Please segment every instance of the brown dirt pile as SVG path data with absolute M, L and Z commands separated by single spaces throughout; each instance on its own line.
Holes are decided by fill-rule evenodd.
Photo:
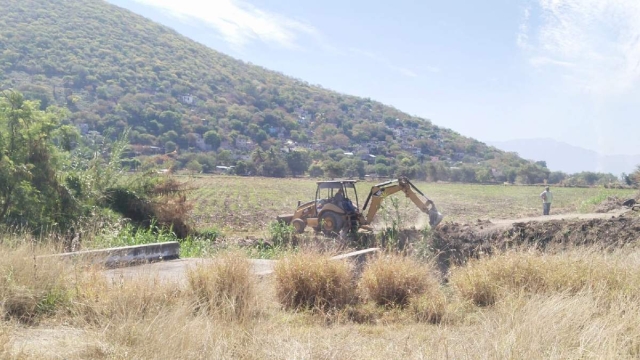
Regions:
M 485 222 L 472 225 L 453 223 L 442 224 L 433 234 L 433 247 L 438 253 L 438 261 L 442 270 L 447 270 L 452 264 L 462 264 L 470 257 L 476 258 L 483 254 L 490 254 L 495 251 L 521 246 L 532 246 L 541 250 L 553 247 L 562 247 L 581 245 L 593 245 L 605 248 L 612 248 L 632 245 L 640 239 L 640 216 L 623 216 L 607 219 L 575 220 L 556 220 L 544 222 L 520 222 L 506 228 L 494 227 Z
M 593 211 L 596 213 L 607 213 L 613 210 L 616 210 L 622 208 L 624 200 L 614 196 L 615 197 L 609 197 L 605 200 L 596 206 L 595 210 Z

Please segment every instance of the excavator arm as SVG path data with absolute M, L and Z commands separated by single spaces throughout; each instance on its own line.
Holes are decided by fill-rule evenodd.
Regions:
M 371 224 L 380 207 L 382 202 L 385 197 L 401 191 L 423 212 L 429 215 L 429 223 L 432 228 L 436 226 L 443 220 L 443 215 L 439 213 L 433 201 L 429 199 L 405 177 L 400 178 L 375 185 L 372 187 L 363 207 L 362 213 L 366 214 L 363 221 L 367 224 Z M 421 196 L 425 199 L 424 201 Z

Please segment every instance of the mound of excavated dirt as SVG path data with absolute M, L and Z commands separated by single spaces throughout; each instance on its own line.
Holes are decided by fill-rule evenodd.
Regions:
M 613 210 L 617 210 L 623 207 L 623 204 L 624 200 L 614 196 L 615 197 L 609 197 L 598 205 L 596 207 L 594 211 L 597 213 L 607 213 Z
M 628 216 L 621 216 L 617 218 L 581 220 L 557 220 L 542 222 L 530 222 L 514 223 L 511 227 L 490 229 L 486 223 L 470 225 L 454 223 L 443 224 L 433 232 L 433 247 L 439 252 L 438 261 L 442 269 L 446 270 L 450 265 L 463 263 L 469 258 L 474 258 L 484 254 L 489 254 L 496 250 L 502 250 L 519 246 L 528 245 L 541 249 L 545 249 L 550 246 L 585 245 L 594 245 L 606 248 L 626 246 L 636 242 L 640 239 L 640 217 Z

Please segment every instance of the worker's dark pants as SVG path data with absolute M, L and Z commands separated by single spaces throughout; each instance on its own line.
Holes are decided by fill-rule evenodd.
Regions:
M 549 215 L 551 206 L 551 203 L 543 203 L 543 215 Z

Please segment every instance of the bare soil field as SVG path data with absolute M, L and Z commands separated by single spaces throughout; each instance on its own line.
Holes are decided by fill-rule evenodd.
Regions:
M 193 190 L 191 197 L 194 207 L 191 220 L 197 228 L 215 227 L 229 235 L 262 235 L 268 224 L 279 214 L 292 213 L 298 201 L 309 201 L 315 197 L 316 179 L 291 178 L 283 179 L 223 176 L 206 176 L 188 177 L 181 177 Z M 502 219 L 513 219 L 538 216 L 542 211 L 541 201 L 538 197 L 543 188 L 527 186 L 479 185 L 460 184 L 430 183 L 411 180 L 421 191 L 434 201 L 440 211 L 446 216 L 445 221 L 469 223 L 479 220 Z M 578 213 L 595 213 L 596 206 L 609 198 L 625 199 L 635 194 L 634 190 L 594 188 L 551 188 L 555 195 L 551 214 Z M 401 213 L 407 227 L 411 226 L 422 227 L 426 224 L 425 219 L 410 200 L 396 194 L 399 201 Z M 357 184 L 360 209 L 371 187 L 377 182 L 363 181 Z M 384 226 L 385 220 L 385 213 L 383 209 L 376 221 Z

